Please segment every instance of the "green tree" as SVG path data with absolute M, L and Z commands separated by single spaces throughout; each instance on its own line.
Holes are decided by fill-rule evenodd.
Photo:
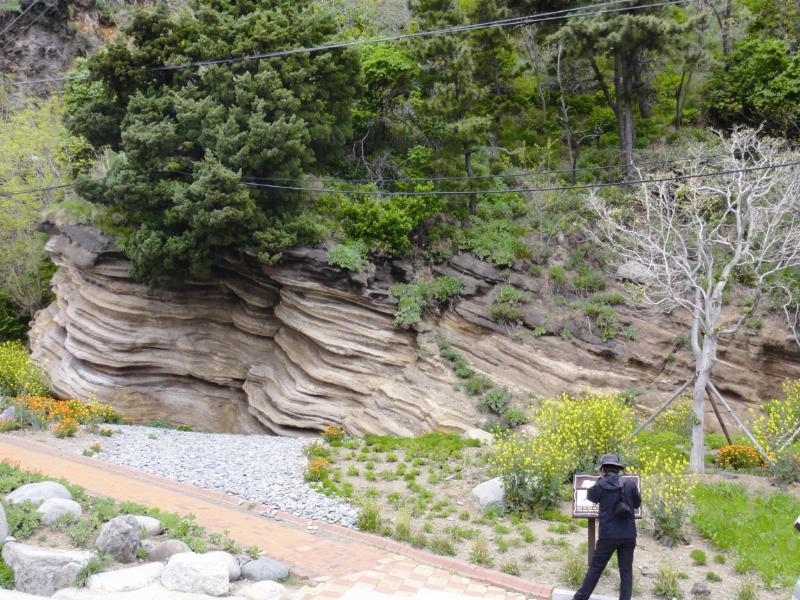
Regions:
M 300 178 L 307 172 L 322 171 L 337 166 L 352 129 L 351 108 L 361 89 L 358 55 L 350 50 L 295 54 L 274 59 L 228 61 L 180 69 L 153 69 L 155 65 L 199 62 L 218 57 L 248 55 L 324 43 L 337 32 L 336 16 L 311 0 L 278 0 L 268 3 L 251 0 L 231 2 L 191 0 L 187 9 L 171 14 L 163 7 L 137 11 L 124 38 L 102 49 L 86 63 L 91 79 L 68 85 L 68 125 L 73 132 L 85 135 L 95 147 L 110 146 L 116 153 L 105 176 L 81 183 L 79 190 L 88 200 L 110 206 L 123 217 L 128 231 L 124 243 L 136 276 L 156 286 L 207 274 L 217 259 L 229 252 L 251 251 L 268 260 L 275 258 L 283 247 L 301 241 L 306 231 L 299 218 L 305 197 L 298 193 L 267 187 L 281 178 Z M 262 178 L 266 185 L 241 187 L 240 180 Z
M 759 39 L 747 38 L 735 46 L 726 65 L 717 69 L 709 82 L 707 96 L 709 117 L 716 126 L 727 128 L 740 124 L 763 126 L 770 133 L 795 137 L 800 135 L 800 59 L 787 42 L 779 39 Z
M 441 158 L 448 162 L 459 156 L 463 163 L 463 173 L 470 177 L 475 174 L 473 159 L 476 152 L 483 146 L 487 145 L 492 119 L 485 114 L 485 103 L 489 90 L 476 79 L 477 69 L 473 50 L 468 39 L 461 35 L 444 35 L 414 41 L 412 51 L 422 71 L 419 80 L 421 93 L 414 105 L 420 117 L 420 125 L 427 142 L 439 152 Z M 465 23 L 465 16 L 458 8 L 453 0 L 410 0 L 409 6 L 419 28 L 426 30 L 456 26 Z M 474 215 L 477 208 L 477 196 L 471 195 L 468 207 L 469 213 Z
M 19 323 L 27 322 L 49 299 L 49 281 L 53 268 L 44 249 L 46 236 L 37 230 L 43 209 L 63 198 L 65 189 L 54 189 L 24 193 L 18 191 L 60 186 L 87 164 L 85 144 L 69 136 L 61 124 L 62 107 L 57 97 L 47 100 L 31 99 L 20 103 L 4 97 L 0 88 L 0 208 L 0 335 L 19 336 Z
M 575 59 L 587 61 L 608 105 L 614 112 L 618 131 L 620 152 L 626 165 L 633 165 L 636 107 L 641 118 L 649 118 L 649 99 L 652 95 L 650 79 L 647 75 L 647 55 L 660 52 L 684 29 L 675 22 L 664 9 L 655 8 L 572 20 L 557 33 L 557 38 L 563 41 L 565 50 Z

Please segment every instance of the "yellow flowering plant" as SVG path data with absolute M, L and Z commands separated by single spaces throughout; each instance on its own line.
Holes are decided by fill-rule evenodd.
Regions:
M 646 508 L 646 514 L 652 527 L 654 537 L 668 546 L 687 541 L 683 526 L 689 510 L 689 502 L 693 485 L 687 474 L 688 459 L 666 452 L 659 448 L 642 449 L 638 455 L 641 474 L 643 503 Z
M 491 471 L 503 478 L 507 504 L 513 509 L 537 513 L 553 506 L 557 502 L 559 487 L 574 473 L 580 471 L 595 471 L 600 456 L 606 453 L 619 451 L 622 441 L 630 435 L 634 426 L 634 413 L 620 395 L 587 391 L 577 395 L 562 394 L 552 399 L 545 399 L 533 413 L 533 420 L 540 434 L 533 437 L 513 435 L 497 439 L 490 459 Z
M 778 458 L 779 452 L 784 443 L 795 431 L 800 423 L 800 380 L 790 380 L 784 382 L 782 386 L 785 396 L 782 400 L 773 399 L 767 402 L 761 407 L 762 414 L 755 418 L 753 422 L 753 432 L 756 439 L 766 450 L 774 460 Z M 790 452 L 795 450 L 787 448 Z
M 9 397 L 22 396 L 42 396 L 48 393 L 47 386 L 40 370 L 30 360 L 28 353 L 23 344 L 17 341 L 0 343 L 0 395 Z

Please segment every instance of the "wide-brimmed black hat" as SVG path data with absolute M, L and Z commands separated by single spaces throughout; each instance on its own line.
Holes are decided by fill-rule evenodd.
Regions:
M 622 464 L 619 460 L 618 456 L 614 454 L 606 454 L 601 457 L 600 462 L 600 467 L 607 466 L 605 465 L 618 467 L 621 469 L 625 469 L 626 465 Z

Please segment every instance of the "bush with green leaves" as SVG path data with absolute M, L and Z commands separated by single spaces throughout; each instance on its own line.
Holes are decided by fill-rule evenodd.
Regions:
M 368 263 L 366 245 L 361 241 L 353 241 L 337 244 L 328 251 L 328 256 L 327 261 L 329 265 L 334 266 L 355 272 L 359 272 L 363 270 Z
M 491 318 L 496 322 L 510 325 L 518 323 L 522 320 L 522 306 L 526 303 L 530 301 L 530 293 L 523 292 L 512 286 L 507 285 L 502 287 L 494 296 L 490 309 Z
M 506 411 L 512 399 L 511 394 L 507 388 L 503 387 L 497 387 L 486 392 L 479 402 L 479 409 L 483 412 L 492 412 L 501 415 Z
M 581 268 L 573 279 L 573 286 L 575 290 L 584 293 L 592 293 L 605 289 L 605 279 L 602 272 L 597 271 L 586 268 Z
M 460 294 L 463 288 L 463 283 L 460 279 L 450 276 L 441 276 L 431 281 L 408 284 L 397 284 L 391 288 L 392 294 L 399 300 L 395 314 L 395 326 L 408 327 L 422 320 L 423 315 L 425 310 L 432 306 L 443 306 L 454 301 Z

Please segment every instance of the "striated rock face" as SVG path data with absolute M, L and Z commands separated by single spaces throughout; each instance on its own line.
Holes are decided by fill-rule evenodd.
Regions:
M 85 228 L 51 225 L 48 249 L 59 268 L 52 282 L 58 300 L 37 315 L 30 337 L 34 359 L 45 369 L 54 391 L 62 397 L 95 397 L 108 402 L 137 422 L 164 419 L 211 431 L 297 433 L 339 424 L 351 432 L 410 434 L 442 428 L 464 430 L 486 420 L 475 408 L 475 401 L 453 387 L 458 382 L 447 364 L 438 357 L 437 339 L 446 339 L 463 354 L 470 366 L 525 398 L 530 394 L 549 395 L 586 386 L 606 390 L 636 389 L 638 402 L 654 405 L 689 376 L 687 352 L 674 352 L 675 360 L 667 359 L 681 330 L 664 318 L 647 319 L 623 313 L 622 320 L 638 332 L 638 342 L 602 343 L 586 322 L 557 323 L 542 298 L 534 299 L 526 309 L 524 326 L 511 335 L 486 317 L 495 289 L 503 281 L 537 293 L 541 282 L 517 272 L 503 277 L 497 269 L 468 256 L 455 257 L 440 273 L 458 275 L 465 283 L 466 297 L 452 310 L 409 331 L 394 328 L 390 286 L 409 277 L 411 266 L 402 260 L 376 267 L 365 273 L 352 274 L 327 266 L 323 249 L 300 249 L 288 252 L 279 266 L 232 264 L 218 271 L 212 280 L 187 284 L 179 290 L 150 290 L 128 278 L 128 264 L 111 239 Z M 718 387 L 741 407 L 779 395 L 781 379 L 800 376 L 800 356 L 778 322 L 768 322 L 759 338 L 738 337 L 722 350 L 714 373 Z M 533 337 L 531 329 L 540 325 L 557 332 L 569 324 L 572 340 L 557 336 Z

